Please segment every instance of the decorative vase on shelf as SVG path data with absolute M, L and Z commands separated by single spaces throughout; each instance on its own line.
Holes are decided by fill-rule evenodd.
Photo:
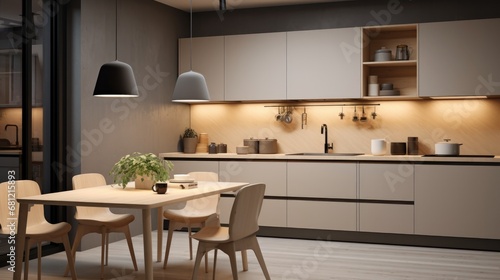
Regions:
M 196 153 L 196 150 L 198 142 L 198 138 L 196 137 L 194 138 L 185 138 L 183 139 L 184 153 Z

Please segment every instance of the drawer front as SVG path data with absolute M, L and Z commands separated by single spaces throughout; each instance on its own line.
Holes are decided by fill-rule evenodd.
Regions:
M 356 231 L 356 203 L 344 202 L 292 201 L 287 202 L 288 215 L 287 220 L 287 226 L 293 228 L 325 229 L 326 230 L 343 230 Z
M 359 225 L 360 231 L 386 233 L 414 234 L 414 205 L 401 205 L 362 203 L 360 205 L 360 214 Z
M 282 200 L 264 199 L 261 211 L 258 222 L 259 226 L 286 227 L 286 201 Z M 221 197 L 219 204 L 220 216 L 221 223 L 225 224 L 229 223 L 229 219 L 231 210 L 234 200 L 234 198 L 228 197 Z
M 392 164 L 384 164 L 378 163 L 376 164 L 364 163 L 359 164 L 360 180 L 360 199 L 392 200 L 413 201 L 414 199 L 414 165 L 406 163 Z
M 266 184 L 265 196 L 286 196 L 286 162 L 277 162 L 255 161 L 250 162 L 240 161 L 221 161 L 219 168 L 219 180 L 222 181 L 245 182 L 254 183 L 262 183 Z
M 297 197 L 339 198 L 352 199 L 356 199 L 356 182 L 357 172 L 356 163 L 312 162 L 289 162 L 287 168 L 288 196 Z

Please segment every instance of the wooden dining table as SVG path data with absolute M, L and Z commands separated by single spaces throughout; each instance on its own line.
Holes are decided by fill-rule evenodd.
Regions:
M 154 208 L 158 210 L 158 222 L 162 222 L 161 216 L 164 206 L 175 205 L 190 200 L 217 194 L 236 191 L 249 183 L 242 182 L 217 182 L 199 181 L 196 188 L 183 189 L 179 188 L 168 188 L 167 194 L 158 194 L 150 190 L 135 189 L 132 182 L 125 188 L 115 185 L 110 185 L 58 192 L 26 197 L 16 198 L 19 203 L 18 228 L 16 238 L 16 246 L 15 251 L 17 261 L 22 261 L 24 252 L 27 218 L 30 206 L 36 204 L 66 206 L 86 206 L 115 208 L 138 209 L 142 209 L 142 226 L 144 251 L 145 279 L 149 280 L 153 280 L 153 257 L 151 212 Z M 22 272 L 22 266 L 20 265 L 14 271 L 13 279 L 20 280 Z M 161 236 L 163 227 L 162 224 L 158 224 L 158 234 L 161 241 Z

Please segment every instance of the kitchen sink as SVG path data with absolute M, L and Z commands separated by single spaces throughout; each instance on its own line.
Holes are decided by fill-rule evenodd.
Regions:
M 354 156 L 365 155 L 362 153 L 309 153 L 305 152 L 307 153 L 295 153 L 287 154 L 285 155 L 302 156 Z

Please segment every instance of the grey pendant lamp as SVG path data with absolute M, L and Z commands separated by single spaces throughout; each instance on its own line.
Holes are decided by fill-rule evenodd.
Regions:
M 209 93 L 205 78 L 202 74 L 192 71 L 192 0 L 190 0 L 190 71 L 182 73 L 178 78 L 174 90 L 172 100 L 174 102 L 184 102 L 188 103 L 203 102 L 209 101 L 210 99 Z
M 116 60 L 102 65 L 100 69 L 94 91 L 93 96 L 98 97 L 139 97 L 138 89 L 132 67 L 126 63 L 117 60 L 118 52 L 117 47 L 118 43 L 117 39 L 118 29 L 118 4 L 117 0 L 115 2 L 116 21 L 115 40 L 115 56 Z

